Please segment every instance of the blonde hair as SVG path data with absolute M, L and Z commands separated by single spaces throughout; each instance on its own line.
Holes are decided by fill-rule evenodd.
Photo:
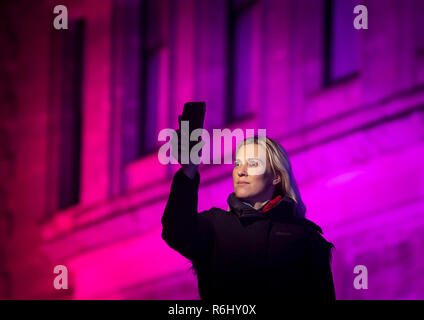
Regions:
M 246 138 L 237 145 L 235 155 L 236 155 L 241 146 L 251 144 L 251 143 L 263 146 L 266 151 L 267 157 L 269 161 L 272 173 L 281 177 L 281 181 L 275 188 L 273 198 L 278 195 L 287 196 L 295 202 L 296 206 L 295 215 L 299 217 L 305 217 L 306 208 L 301 198 L 299 190 L 293 174 L 289 158 L 283 147 L 276 141 L 268 137 L 255 135 L 255 136 Z

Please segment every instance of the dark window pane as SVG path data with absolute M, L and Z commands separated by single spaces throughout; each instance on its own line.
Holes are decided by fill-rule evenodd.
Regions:
M 326 47 L 325 62 L 325 82 L 329 84 L 353 74 L 357 72 L 358 68 L 358 30 L 354 29 L 353 22 L 354 17 L 353 10 L 357 4 L 357 0 L 326 0 L 326 39 L 325 43 Z
M 160 29 L 160 21 L 161 17 L 160 12 L 159 2 L 155 0 L 144 0 L 142 8 L 142 28 L 141 32 L 142 38 L 142 79 L 141 102 L 141 126 L 140 131 L 141 135 L 140 156 L 146 155 L 154 151 L 157 146 L 158 125 L 157 112 L 158 114 L 159 82 L 160 58 L 160 53 L 163 46 Z
M 149 57 L 147 63 L 147 79 L 146 101 L 145 134 L 145 146 L 147 152 L 155 149 L 158 133 L 157 122 L 157 118 L 159 87 L 159 52 Z
M 62 209 L 78 203 L 79 202 L 80 182 L 81 131 L 82 88 L 83 76 L 83 42 L 84 28 L 83 21 L 78 20 L 69 22 L 69 29 L 61 31 L 63 35 L 62 84 L 62 93 L 60 111 L 60 135 L 59 158 L 59 194 L 58 209 Z
M 243 118 L 251 113 L 251 107 L 250 94 L 252 90 L 252 68 L 254 62 L 252 58 L 253 54 L 254 12 L 257 8 L 254 1 L 236 1 L 231 3 L 229 8 L 228 53 L 228 61 L 227 88 L 228 92 L 227 101 L 227 122 L 233 122 Z
M 252 88 L 250 87 L 251 79 L 251 73 L 252 35 L 252 10 L 247 10 L 240 14 L 235 24 L 235 58 L 234 65 L 235 69 L 234 82 L 235 95 L 234 108 L 234 118 L 240 118 L 249 113 L 249 93 Z

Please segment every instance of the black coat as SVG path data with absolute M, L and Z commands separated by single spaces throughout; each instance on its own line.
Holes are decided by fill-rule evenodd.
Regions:
M 168 201 L 162 219 L 162 237 L 168 245 L 192 261 L 198 280 L 199 296 L 206 301 L 214 300 L 267 299 L 314 299 L 335 300 L 335 294 L 330 264 L 332 244 L 321 236 L 321 228 L 309 220 L 294 216 L 295 205 L 293 200 L 286 196 L 276 205 L 265 213 L 241 202 L 232 192 L 227 199 L 231 210 L 227 211 L 214 207 L 207 211 L 197 213 L 198 195 L 200 176 L 198 172 L 193 181 L 180 170 L 174 176 Z

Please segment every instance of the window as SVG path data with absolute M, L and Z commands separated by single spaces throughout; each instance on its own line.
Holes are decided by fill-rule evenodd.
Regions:
M 257 9 L 255 5 L 258 1 L 246 0 L 229 0 L 228 17 L 228 38 L 227 87 L 227 110 L 226 115 L 227 123 L 242 119 L 250 115 L 253 110 L 253 103 L 251 99 L 251 94 L 255 88 L 252 84 L 254 80 L 255 56 L 255 50 L 257 49 L 255 45 L 256 17 Z
M 358 70 L 358 31 L 354 28 L 353 23 L 354 16 L 353 9 L 357 5 L 356 0 L 325 0 L 325 24 L 324 67 L 324 84 L 329 85 L 335 82 L 354 75 Z
M 59 87 L 61 94 L 59 101 L 58 115 L 59 141 L 58 152 L 59 156 L 58 175 L 58 210 L 66 208 L 79 202 L 80 184 L 81 131 L 81 123 L 83 76 L 83 57 L 84 25 L 82 20 L 70 21 L 68 30 L 61 30 L 59 35 L 62 44 L 61 57 L 57 60 L 62 69 Z
M 161 54 L 163 47 L 163 43 L 160 31 L 160 9 L 159 2 L 154 0 L 144 0 L 142 6 L 142 40 L 142 79 L 141 83 L 142 87 L 141 106 L 141 122 L 140 156 L 146 155 L 154 151 L 157 147 L 158 125 L 159 96 L 160 86 L 160 70 Z

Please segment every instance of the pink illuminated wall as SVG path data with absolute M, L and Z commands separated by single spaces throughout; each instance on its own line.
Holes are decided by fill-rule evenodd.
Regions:
M 70 19 L 84 22 L 80 130 L 81 135 L 79 185 L 68 189 L 78 194 L 78 201 L 65 208 L 59 207 L 60 170 L 66 170 L 60 162 L 65 133 L 76 130 L 63 115 L 63 91 L 67 91 L 67 77 L 60 68 L 63 56 L 55 54 L 67 31 L 53 29 L 53 8 L 59 1 L 24 4 L 18 1 L 0 4 L 0 71 L 0 225 L 0 299 L 198 299 L 197 283 L 188 261 L 165 244 L 161 237 L 161 220 L 173 175 L 180 166 L 159 164 L 156 150 L 143 150 L 143 116 L 153 114 L 155 130 L 178 127 L 177 118 L 187 100 L 207 101 L 206 129 L 267 129 L 267 135 L 279 141 L 288 152 L 309 219 L 321 226 L 325 237 L 336 246 L 332 265 L 337 299 L 424 299 L 424 293 L 424 177 L 424 32 L 424 4 L 420 1 L 373 0 L 365 2 L 370 13 L 368 30 L 347 30 L 355 43 L 357 61 L 353 64 L 343 55 L 337 58 L 356 71 L 334 81 L 327 81 L 325 72 L 335 66 L 328 43 L 338 44 L 326 30 L 331 16 L 325 16 L 326 1 L 305 0 L 299 1 L 277 0 L 238 1 L 230 16 L 245 17 L 242 23 L 228 20 L 228 0 L 157 0 L 152 8 L 140 0 L 66 1 Z M 227 209 L 226 199 L 232 190 L 231 165 L 202 165 L 200 169 L 199 212 L 215 206 Z M 245 117 L 229 119 L 233 89 L 248 86 L 246 107 L 241 103 L 233 113 L 251 110 Z M 53 286 L 53 267 L 60 264 L 68 267 L 69 290 L 56 290 Z M 368 290 L 358 290 L 353 287 L 354 269 L 358 264 L 368 267 Z M 153 49 L 158 55 L 156 75 L 147 74 L 149 64 L 143 60 Z M 146 113 L 144 99 L 151 93 L 144 88 L 156 88 L 156 107 Z M 146 33 L 142 19 L 150 14 L 157 16 L 155 28 Z M 244 36 L 241 46 L 250 52 L 238 52 L 231 41 L 238 41 L 237 35 Z M 235 84 L 240 67 L 249 78 Z M 230 57 L 245 58 L 236 69 Z M 352 21 L 336 20 L 338 24 L 352 25 Z M 158 79 L 155 83 L 146 83 L 147 79 Z

